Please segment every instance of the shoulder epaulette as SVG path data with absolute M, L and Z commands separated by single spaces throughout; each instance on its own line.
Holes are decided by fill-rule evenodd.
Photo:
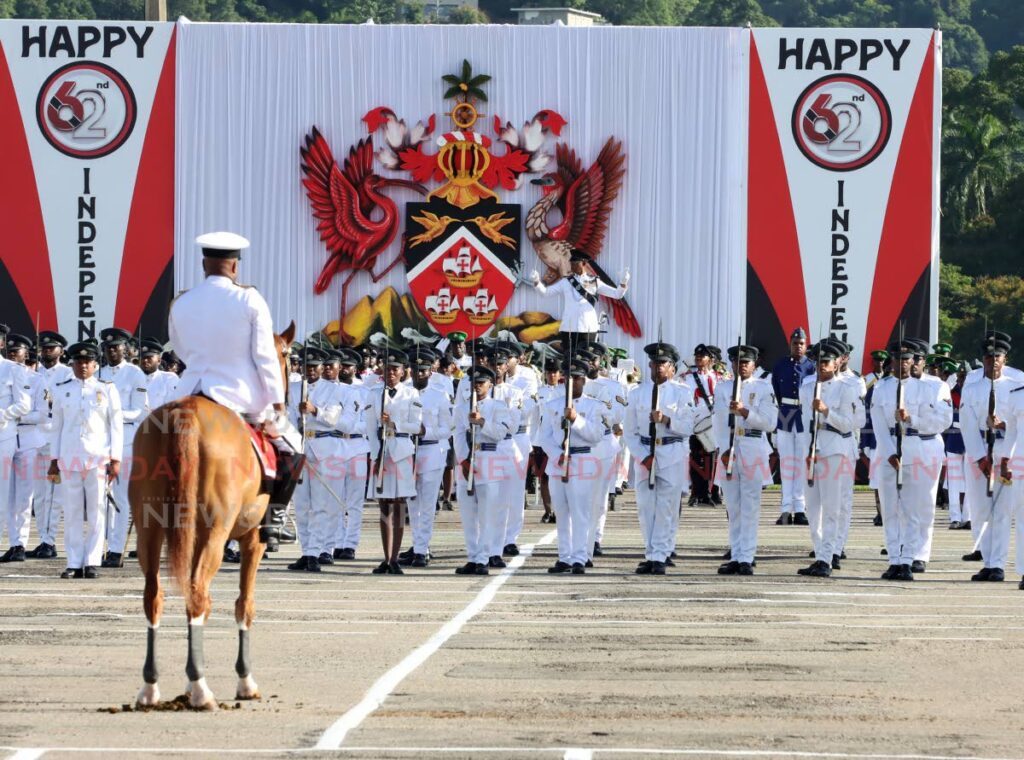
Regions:
M 1021 385 L 1009 391 L 1012 393 L 1022 390 L 1024 390 L 1024 384 Z
M 67 384 L 71 382 L 73 378 L 67 378 L 69 379 L 56 383 L 56 386 L 61 386 Z

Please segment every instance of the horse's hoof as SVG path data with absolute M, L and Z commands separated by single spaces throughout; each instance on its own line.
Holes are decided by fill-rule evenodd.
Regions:
M 160 693 L 158 685 L 155 683 L 151 684 L 145 683 L 138 693 L 136 701 L 136 705 L 143 708 L 148 707 L 152 707 L 158 705 L 160 701 Z
M 195 710 L 212 711 L 217 710 L 218 706 L 213 693 L 206 684 L 205 677 L 190 683 L 190 689 L 188 694 L 190 707 Z
M 261 699 L 261 695 L 255 681 L 250 674 L 238 680 L 235 698 L 239 700 L 257 700 Z

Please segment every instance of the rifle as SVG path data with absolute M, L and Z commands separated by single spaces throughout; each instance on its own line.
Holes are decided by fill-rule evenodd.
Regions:
M 820 425 L 820 414 L 812 407 L 811 435 L 808 454 L 807 477 L 808 486 L 814 486 L 814 468 L 817 449 L 818 429 Z M 822 329 L 819 324 L 819 347 L 816 352 L 815 365 L 815 380 L 813 394 L 813 402 L 821 399 L 821 382 L 820 378 Z
M 651 465 L 649 471 L 648 486 L 649 490 L 654 490 L 656 485 L 657 467 L 656 453 L 657 435 L 657 425 L 652 419 L 649 423 L 648 435 L 649 437 L 649 448 L 648 455 L 651 460 Z M 651 415 L 658 410 L 660 399 L 660 387 L 652 371 L 652 382 Z M 659 319 L 658 343 L 662 343 L 662 323 Z
M 381 420 L 378 425 L 379 448 L 375 462 L 376 484 L 376 489 L 378 496 L 384 492 L 383 470 L 388 428 Z M 385 358 L 382 375 L 382 392 L 379 421 L 384 415 L 387 396 L 387 377 L 389 358 L 390 340 L 385 338 Z
M 300 385 L 300 403 L 299 408 L 301 409 L 302 405 L 308 402 L 308 392 L 307 369 L 308 365 L 306 348 L 304 345 L 302 356 L 301 376 Z M 298 431 L 303 442 L 303 449 L 305 446 L 305 414 L 300 412 L 298 416 Z
M 994 459 L 994 447 L 996 439 L 996 435 L 995 431 L 991 426 L 991 419 L 995 414 L 996 407 L 994 367 L 994 359 L 993 364 L 990 374 L 990 380 L 988 406 L 988 418 L 986 422 L 985 443 L 986 441 L 986 451 L 989 462 L 989 469 L 986 482 L 986 494 L 988 498 L 993 496 L 995 473 L 996 465 Z
M 728 461 L 726 465 L 726 478 L 731 479 L 733 472 L 736 447 L 736 438 L 735 434 L 736 428 L 735 413 L 730 411 L 728 422 L 730 433 L 728 451 Z M 741 397 L 741 384 L 742 382 L 739 370 L 740 358 L 737 348 L 737 356 L 734 377 L 734 382 L 731 397 L 731 402 L 739 402 Z M 737 341 L 737 347 L 742 346 L 742 335 L 739 335 Z
M 565 359 L 565 408 L 568 409 L 573 407 L 572 384 L 571 368 L 572 364 L 572 333 L 568 333 L 568 349 Z M 569 481 L 570 449 L 570 423 L 563 413 L 562 425 L 563 429 L 562 453 L 564 468 L 561 479 L 563 483 Z
M 475 495 L 475 462 L 477 427 L 470 422 L 468 434 L 469 438 L 469 472 L 466 478 L 467 495 Z M 474 329 L 472 340 L 473 345 L 469 370 L 470 396 L 470 405 L 469 414 L 473 414 L 477 411 L 478 401 L 475 383 L 476 350 Z
M 901 320 L 899 327 L 899 341 L 898 352 L 900 356 L 897 360 L 896 373 L 898 385 L 896 391 L 896 407 L 897 415 L 895 427 L 895 455 L 897 460 L 896 477 L 896 487 L 899 492 L 903 486 L 903 470 L 902 466 L 903 446 L 905 432 L 903 422 L 899 419 L 898 412 L 903 409 L 904 401 L 904 379 L 902 375 L 902 358 L 904 335 L 904 326 Z

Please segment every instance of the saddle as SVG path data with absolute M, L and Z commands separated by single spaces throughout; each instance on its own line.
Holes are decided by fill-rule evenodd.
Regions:
M 278 456 L 277 449 L 272 442 L 272 438 L 262 426 L 256 427 L 245 420 L 246 427 L 254 450 L 261 465 L 265 480 L 274 480 L 277 474 L 278 462 Z

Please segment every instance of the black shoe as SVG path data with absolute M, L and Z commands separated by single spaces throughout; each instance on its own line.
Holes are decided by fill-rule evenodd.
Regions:
M 808 566 L 803 568 L 799 568 L 797 571 L 798 575 L 808 576 L 812 574 L 812 570 L 817 563 L 813 563 Z
M 127 557 L 129 559 L 136 559 L 138 558 L 138 554 L 136 550 L 132 550 L 128 552 Z
M 281 543 L 291 544 L 297 542 L 297 535 L 287 527 L 281 527 L 278 533 L 277 539 Z
M 574 563 L 572 566 L 572 574 L 580 575 L 585 574 L 585 566 L 581 563 Z
M 487 565 L 483 563 L 475 563 L 474 575 L 481 575 L 485 576 L 489 575 L 489 571 Z
M 624 491 L 622 487 L 618 485 L 615 489 L 615 496 L 619 496 L 623 495 Z
M 446 499 L 442 501 L 442 509 L 445 511 L 453 511 L 452 501 Z
M 502 555 L 514 557 L 519 555 L 520 553 L 519 549 L 516 544 L 510 543 L 503 548 Z
M 793 516 L 793 524 L 797 525 L 808 526 L 809 524 L 805 513 L 795 513 Z
M 1020 590 L 1024 590 L 1024 576 L 1022 576 L 1022 579 L 1018 585 L 1018 587 Z
M 963 555 L 962 558 L 963 561 L 982 561 L 983 559 L 982 553 L 978 550 L 976 550 L 971 553 Z
M 880 556 L 888 556 L 888 553 L 886 548 L 882 548 L 880 552 Z
M 951 530 L 959 530 L 961 527 L 961 521 L 953 521 L 949 522 L 948 529 Z
M 60 578 L 65 579 L 80 579 L 84 577 L 84 572 L 82 568 L 67 568 L 61 573 Z
M 426 556 L 427 555 L 422 554 L 415 554 L 410 566 L 417 568 L 425 568 L 429 565 L 429 561 Z
M 898 570 L 894 578 L 895 580 L 902 581 L 913 581 L 914 577 L 910 565 L 906 564 L 902 564 L 898 566 Z
M 740 563 L 735 561 L 731 561 L 718 566 L 717 573 L 720 575 L 736 575 L 739 571 Z
M 786 512 L 788 513 L 782 513 L 778 518 L 775 523 L 777 525 L 791 525 L 793 522 L 793 514 Z
M 979 572 L 971 576 L 971 581 L 978 582 L 988 581 L 990 577 L 991 573 L 991 569 L 986 567 L 987 568 L 982 568 Z
M 968 530 L 970 530 L 972 526 L 971 527 L 971 522 L 972 521 L 968 520 L 961 523 L 961 529 Z
M 813 559 L 816 558 L 816 554 L 814 550 L 811 550 L 808 555 L 808 557 Z
M 883 519 L 881 514 L 877 514 L 873 519 L 873 525 L 877 527 L 883 526 Z
M 476 568 L 475 563 L 469 562 L 464 565 L 460 567 L 455 569 L 455 574 L 460 575 L 471 575 L 475 574 Z
M 101 561 L 101 567 L 106 568 L 119 568 L 123 567 L 122 553 L 108 551 Z
M 671 557 L 667 558 L 664 563 L 666 567 L 674 567 L 676 566 L 674 561 L 673 561 Z
M 608 494 L 608 511 L 615 511 L 616 507 L 616 494 Z
M 532 474 L 527 477 L 526 484 L 526 493 L 530 495 L 536 495 L 537 477 Z
M 603 556 L 604 553 L 600 543 L 595 541 L 593 549 L 593 556 L 598 557 Z
M 890 565 L 886 571 L 881 575 L 881 579 L 888 580 L 894 580 L 899 573 L 900 567 L 897 565 Z
M 833 555 L 831 562 L 831 569 L 836 570 L 841 569 L 840 561 L 840 557 L 837 555 Z
M 339 559 L 345 561 L 356 560 L 356 550 L 353 548 L 346 548 L 340 550 L 340 555 Z
M 750 563 L 740 562 L 737 572 L 738 575 L 747 576 L 751 576 L 755 573 L 752 566 Z
M 344 550 L 339 548 L 334 548 L 332 555 L 333 560 L 341 560 L 344 558 L 343 555 Z
M 807 574 L 813 577 L 830 577 L 832 573 L 832 569 L 830 565 L 824 561 L 820 560 L 814 563 L 810 568 L 810 572 Z
M 306 570 L 308 562 L 311 558 L 307 556 L 300 556 L 296 561 L 288 565 L 287 570 L 302 571 Z
M 674 559 L 678 557 L 677 552 L 673 550 L 670 554 L 669 557 Z
M 840 559 L 843 560 L 847 559 L 847 555 L 846 555 L 845 551 L 841 551 L 839 557 L 840 555 Z
M 266 542 L 265 553 L 277 553 L 280 549 L 280 542 L 277 536 L 268 536 Z
M 321 572 L 321 567 L 319 562 L 318 557 L 310 556 L 308 559 L 305 569 L 308 572 L 317 573 Z
M 992 568 L 989 576 L 987 580 L 991 582 L 1003 582 L 1005 579 L 1004 569 L 1000 568 Z
M 329 553 L 325 552 L 319 555 L 318 560 L 318 564 L 322 566 L 325 565 L 329 566 L 334 564 L 333 556 Z
M 721 559 L 726 560 L 731 560 L 732 556 L 731 548 L 727 549 L 725 553 L 721 556 Z
M 651 561 L 651 569 L 650 571 L 652 575 L 666 575 L 666 567 L 665 563 L 657 561 Z
M 25 555 L 27 559 L 37 559 L 50 558 L 49 553 L 50 545 L 45 543 L 41 543 L 34 549 L 26 551 Z
M 241 560 L 240 552 L 231 549 L 227 546 L 224 547 L 223 562 L 235 564 L 240 564 Z
M 398 557 L 399 561 L 406 560 L 411 561 L 415 553 L 413 547 L 411 547 L 407 550 L 399 553 Z M 407 562 L 402 564 L 409 564 Z
M 380 563 L 377 567 L 372 570 L 372 574 L 385 574 L 389 573 L 389 569 L 390 567 L 389 562 L 386 560 Z
M 4 563 L 13 562 L 24 562 L 26 558 L 26 553 L 23 546 L 11 546 L 0 558 L 0 562 Z
M 99 574 L 94 566 L 85 566 L 83 573 L 83 577 L 86 579 L 95 579 L 99 577 Z
M 508 567 L 507 564 L 500 556 L 496 555 L 490 557 L 487 564 L 489 568 L 494 568 L 499 569 Z
M 719 506 L 723 505 L 720 488 L 716 486 L 711 489 L 711 501 L 714 505 Z
M 552 566 L 548 568 L 547 572 L 550 574 L 560 574 L 570 572 L 573 567 L 569 564 L 559 560 Z
M 544 513 L 541 517 L 541 523 L 546 524 L 550 522 L 550 517 L 552 516 L 548 513 Z
M 388 568 L 388 574 L 399 575 L 403 575 L 404 573 L 399 563 L 397 561 L 389 563 Z
M 549 523 L 552 524 L 556 524 L 557 522 L 557 518 L 556 514 L 552 513 L 550 516 Z
M 635 571 L 636 574 L 644 575 L 645 574 L 651 574 L 652 570 L 652 561 L 642 561 L 637 567 Z
M 697 502 L 697 495 L 691 494 L 687 502 L 687 507 L 692 507 L 696 506 Z
M 926 570 L 926 562 L 919 560 L 914 560 L 911 565 L 911 573 L 924 573 Z
M 588 559 L 584 564 L 585 568 L 590 569 L 594 567 L 594 565 L 593 561 Z

